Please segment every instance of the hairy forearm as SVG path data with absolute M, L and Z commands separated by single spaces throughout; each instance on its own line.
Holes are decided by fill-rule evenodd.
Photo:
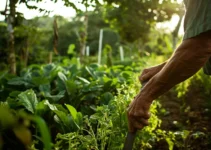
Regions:
M 190 39 L 185 41 L 184 40 L 182 44 L 181 45 L 175 52 L 169 60 L 162 64 L 163 68 L 156 75 L 152 77 L 142 90 L 141 95 L 145 95 L 144 96 L 147 100 L 151 101 L 155 99 L 159 96 L 166 92 L 174 86 L 179 83 L 185 80 L 195 74 L 205 63 L 211 55 L 211 49 L 207 43 L 209 43 L 208 40 L 202 41 L 204 40 Z

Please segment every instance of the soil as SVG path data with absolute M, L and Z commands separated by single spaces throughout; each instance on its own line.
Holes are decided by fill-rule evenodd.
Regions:
M 168 131 L 180 131 L 187 130 L 190 132 L 184 142 L 183 148 L 175 146 L 174 149 L 175 150 L 211 150 L 211 96 L 204 94 L 203 86 L 199 83 L 195 83 L 189 87 L 187 92 L 182 98 L 178 98 L 174 88 L 159 98 L 162 106 L 166 110 L 164 114 L 161 110 L 159 116 L 162 121 L 161 128 Z M 167 149 L 163 147 L 163 150 Z

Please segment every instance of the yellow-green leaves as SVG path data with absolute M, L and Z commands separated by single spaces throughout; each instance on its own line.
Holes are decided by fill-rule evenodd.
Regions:
M 75 121 L 77 114 L 77 113 L 76 109 L 72 106 L 67 104 L 64 105 L 68 108 L 68 109 L 72 116 Z

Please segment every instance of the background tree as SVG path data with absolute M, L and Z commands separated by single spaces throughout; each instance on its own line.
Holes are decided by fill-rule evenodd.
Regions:
M 173 14 L 181 14 L 181 5 L 180 5 L 175 1 L 165 0 L 161 1 L 155 0 L 147 0 L 149 1 L 143 0 L 136 1 L 120 0 L 106 0 L 105 7 L 106 5 L 106 11 L 105 16 L 111 25 L 111 27 L 115 28 L 119 33 L 121 35 L 122 41 L 133 42 L 138 39 L 140 38 L 144 41 L 146 41 L 148 37 L 147 35 L 152 27 L 153 28 L 154 28 L 157 22 L 162 22 L 168 20 L 170 20 Z
M 97 0 L 79 0 L 78 3 L 82 3 L 87 9 L 84 11 L 78 9 L 74 3 L 67 0 L 62 0 L 65 6 L 74 8 L 78 15 L 70 22 L 64 19 L 58 18 L 58 32 L 57 30 L 60 39 L 56 43 L 58 42 L 58 51 L 61 55 L 65 55 L 70 44 L 75 44 L 75 50 L 78 51 L 79 56 L 82 58 L 86 45 L 90 45 L 91 54 L 95 54 L 97 52 L 98 46 L 99 33 L 100 29 L 104 29 L 104 39 L 103 44 L 109 44 L 113 50 L 111 52 L 116 53 L 121 40 L 121 43 L 138 41 L 139 44 L 144 43 L 150 39 L 148 37 L 150 30 L 154 28 L 157 22 L 169 20 L 173 14 L 181 14 L 181 7 L 174 1 L 166 0 L 160 1 L 152 0 L 148 1 L 142 0 L 138 1 L 116 0 L 105 0 L 101 3 Z M 6 15 L 9 34 L 8 52 L 7 54 L 11 73 L 16 73 L 16 57 L 21 59 L 23 63 L 25 67 L 29 61 L 29 63 L 34 61 L 39 62 L 46 62 L 34 56 L 38 53 L 46 54 L 45 50 L 49 51 L 53 50 L 53 18 L 43 17 L 36 18 L 30 21 L 24 20 L 22 15 L 22 20 L 20 19 L 21 14 L 16 11 L 16 5 L 19 3 L 23 3 L 30 9 L 35 9 L 47 12 L 49 11 L 42 8 L 39 8 L 37 4 L 43 0 L 19 0 L 8 2 L 8 5 L 2 14 Z M 36 30 L 31 30 L 29 26 L 33 26 L 33 22 L 38 29 L 42 28 L 42 33 L 37 30 L 37 36 L 39 36 L 39 41 L 37 38 L 36 44 L 30 49 L 30 42 L 25 42 L 33 38 L 29 35 L 22 35 L 17 32 L 23 28 L 28 29 L 24 31 L 34 31 Z M 22 50 L 15 50 L 14 43 L 15 45 L 14 32 L 12 31 L 16 31 L 17 38 L 25 38 L 24 44 L 16 44 L 18 45 L 22 45 Z M 23 51 L 21 58 L 16 56 L 15 51 Z M 177 29 L 172 33 L 174 40 L 177 35 L 178 31 Z M 87 11 L 90 6 L 95 9 L 92 11 Z M 58 0 L 48 0 L 56 3 Z M 24 24 L 24 22 L 28 22 L 28 24 Z M 25 45 L 24 51 L 23 49 L 23 45 Z M 20 29 L 17 28 L 21 25 Z M 34 2 L 36 3 L 29 3 Z M 15 18 L 11 19 L 8 18 Z

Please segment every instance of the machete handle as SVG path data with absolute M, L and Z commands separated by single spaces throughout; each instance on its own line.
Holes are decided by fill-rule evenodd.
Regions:
M 123 150 L 132 150 L 133 149 L 133 145 L 135 138 L 137 130 L 133 131 L 135 132 L 129 132 L 128 130 L 127 136 L 125 141 Z M 146 84 L 147 84 L 148 80 L 147 81 L 141 82 L 142 86 L 141 91 Z

